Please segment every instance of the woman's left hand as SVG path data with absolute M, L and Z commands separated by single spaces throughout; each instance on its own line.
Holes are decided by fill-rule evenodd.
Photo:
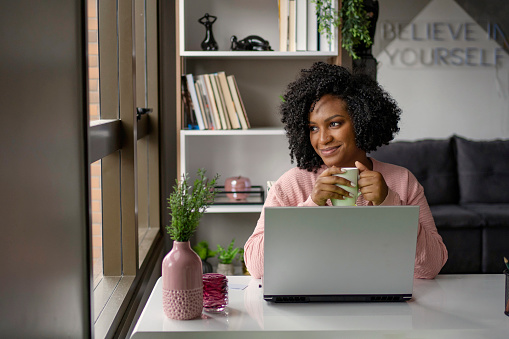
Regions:
M 380 205 L 384 201 L 388 194 L 388 187 L 381 173 L 370 170 L 363 164 L 356 160 L 355 165 L 359 170 L 359 175 L 358 186 L 365 200 L 369 201 L 373 203 L 373 205 Z

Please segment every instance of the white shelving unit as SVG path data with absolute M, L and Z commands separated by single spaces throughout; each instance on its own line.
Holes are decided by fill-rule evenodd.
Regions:
M 282 128 L 275 127 L 271 128 L 270 127 L 266 128 L 253 128 L 246 130 L 185 130 L 181 130 L 181 142 L 184 142 L 186 137 L 192 136 L 196 136 L 231 135 L 236 135 L 240 136 L 244 135 L 269 136 L 284 135 L 285 133 Z
M 192 177 L 199 168 L 205 168 L 209 175 L 220 173 L 219 186 L 227 177 L 242 175 L 250 178 L 252 185 L 262 186 L 265 193 L 267 180 L 275 180 L 287 170 L 294 166 L 290 161 L 288 145 L 278 111 L 280 100 L 279 96 L 283 93 L 288 83 L 294 80 L 301 69 L 309 68 L 314 61 L 328 61 L 338 55 L 337 51 L 329 52 L 278 52 L 279 44 L 278 11 L 277 0 L 178 0 L 178 49 L 181 74 L 177 74 L 177 83 L 180 90 L 180 75 L 191 73 L 195 75 L 224 71 L 227 75 L 234 74 L 252 127 L 248 130 L 179 130 L 179 173 L 189 173 Z M 269 41 L 274 51 L 229 51 L 230 39 L 233 34 L 241 39 L 249 35 L 258 35 Z M 202 51 L 200 45 L 205 35 L 205 28 L 197 20 L 206 13 L 218 17 L 212 28 L 214 36 L 219 46 L 219 51 Z M 263 205 L 217 205 L 209 207 L 208 214 L 217 214 L 260 213 Z
M 208 208 L 206 213 L 260 213 L 262 210 L 262 205 L 213 205 Z
M 319 57 L 317 58 L 328 57 L 334 57 L 338 54 L 335 52 L 318 52 L 304 51 L 290 52 L 268 51 L 209 51 L 205 52 L 199 51 L 182 51 L 180 55 L 183 57 L 191 57 L 218 58 L 268 58 L 266 59 L 275 58 L 312 58 Z

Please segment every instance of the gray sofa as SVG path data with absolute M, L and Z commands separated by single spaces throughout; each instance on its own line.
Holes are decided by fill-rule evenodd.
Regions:
M 509 257 L 509 140 L 473 141 L 457 136 L 443 140 L 422 140 L 410 142 L 394 142 L 382 147 L 369 155 L 380 161 L 391 163 L 405 167 L 413 173 L 422 185 L 438 230 L 449 252 L 449 260 L 440 273 L 501 273 L 504 269 L 503 256 Z

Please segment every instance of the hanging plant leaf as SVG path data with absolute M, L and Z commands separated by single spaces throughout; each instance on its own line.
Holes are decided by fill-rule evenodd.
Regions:
M 332 0 L 311 0 L 316 6 L 316 13 L 318 17 L 319 32 L 327 37 L 327 41 L 331 44 L 334 28 L 341 27 L 342 46 L 354 60 L 360 58 L 355 52 L 355 48 L 363 43 L 367 48 L 373 43 L 369 33 L 369 28 L 370 24 L 369 17 L 364 7 L 363 0 L 341 0 L 342 5 L 339 14 L 336 8 L 332 8 Z

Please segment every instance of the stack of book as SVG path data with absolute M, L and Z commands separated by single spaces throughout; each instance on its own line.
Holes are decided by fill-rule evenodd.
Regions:
M 316 4 L 311 0 L 278 0 L 279 10 L 279 25 L 280 51 L 284 52 L 307 51 L 325 51 L 332 52 L 335 50 L 334 45 L 334 36 L 332 37 L 330 43 L 325 35 L 318 32 L 318 17 L 316 11 Z M 333 6 L 337 2 L 333 1 Z M 332 32 L 336 29 L 333 27 Z
M 251 128 L 249 122 L 241 96 L 234 75 L 226 76 L 225 72 L 218 72 L 216 73 L 206 74 L 194 76 L 191 74 L 183 75 L 181 80 L 182 88 L 182 99 L 184 110 L 183 128 L 188 129 L 210 130 L 245 129 Z

